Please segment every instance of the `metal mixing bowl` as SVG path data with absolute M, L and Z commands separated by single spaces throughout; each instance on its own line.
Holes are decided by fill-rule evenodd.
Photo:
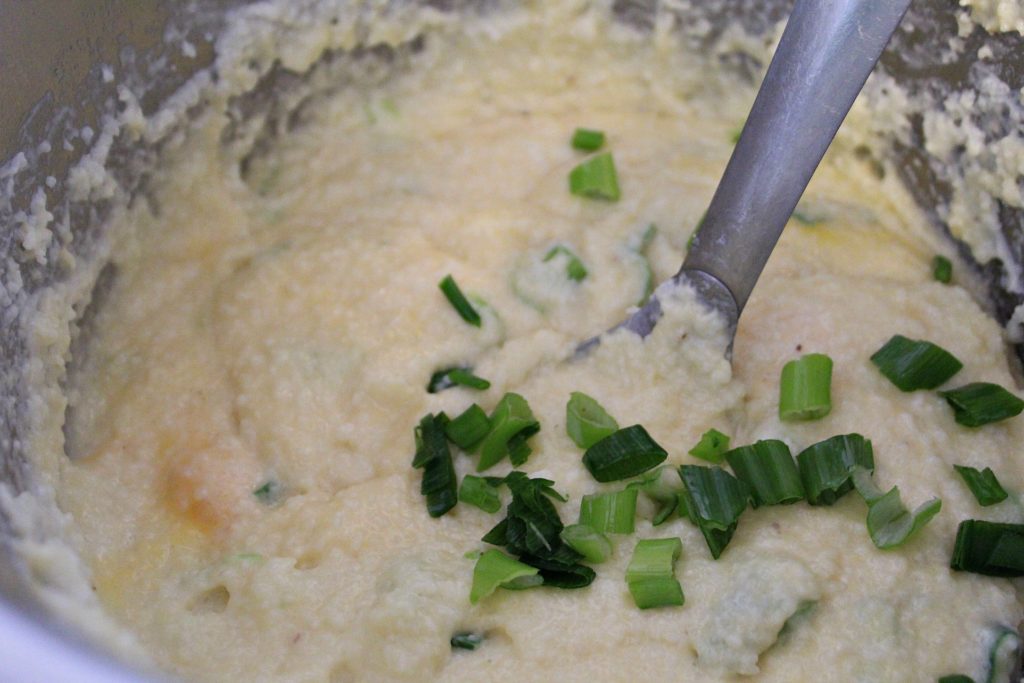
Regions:
M 23 286 L 0 298 L 4 318 L 0 339 L 0 478 L 18 492 L 33 485 L 24 450 L 28 389 L 22 369 L 26 356 L 24 318 L 19 314 L 36 293 L 68 276 L 57 259 L 41 265 L 25 257 L 17 238 L 18 212 L 26 209 L 38 187 L 45 187 L 49 206 L 57 221 L 68 219 L 73 237 L 68 248 L 79 258 L 92 256 L 110 206 L 69 200 L 63 186 L 68 170 L 88 149 L 77 132 L 85 125 L 98 131 L 103 115 L 117 110 L 116 84 L 128 83 L 148 115 L 195 73 L 210 66 L 214 41 L 238 0 L 0 0 L 0 169 L 23 153 L 24 171 L 9 179 L 0 172 L 0 261 L 11 260 L 12 268 L 0 268 L 0 283 L 6 287 L 19 278 Z M 141 676 L 97 651 L 43 607 L 31 589 L 32 573 L 8 548 L 11 526 L 0 512 L 0 679 L 12 683 L 45 682 L 138 681 Z M 973 90 L 985 73 L 995 73 L 1017 94 L 1024 83 L 1020 35 L 989 35 L 979 28 L 965 38 L 960 58 L 950 61 L 941 58 L 957 28 L 957 0 L 917 0 L 883 58 L 880 66 L 915 95 Z M 891 152 L 909 189 L 940 230 L 946 230 L 939 217 L 948 197 L 948 177 L 957 170 L 933 158 L 923 149 L 921 120 L 915 120 L 910 141 L 893 145 Z M 713 41 L 717 29 L 737 20 L 752 32 L 765 32 L 787 14 L 788 0 L 724 0 L 679 4 L 682 25 L 705 18 L 715 30 L 693 41 Z M 159 160 L 159 142 L 147 146 L 118 137 L 110 154 L 118 181 L 129 194 L 143 190 L 148 170 Z M 1005 282 L 1003 262 L 975 263 L 985 283 L 993 315 L 1004 323 L 1023 298 L 1013 292 L 1022 284 Z M 251 96 L 240 100 L 242 115 L 264 113 L 275 108 L 275 94 L 303 75 L 272 67 Z M 1024 215 L 1021 210 L 1000 203 L 1000 221 L 1017 263 L 1024 263 Z M 653 0 L 615 0 L 613 7 L 622 20 L 649 30 Z M 762 66 L 745 55 L 725 53 L 720 58 L 742 78 L 756 78 Z M 419 0 L 449 13 L 493 0 Z M 1006 120 L 997 114 L 979 115 L 978 125 L 995 136 L 1005 134 Z M 180 46 L 185 38 L 196 48 L 186 56 Z M 991 55 L 982 62 L 976 55 L 983 44 Z

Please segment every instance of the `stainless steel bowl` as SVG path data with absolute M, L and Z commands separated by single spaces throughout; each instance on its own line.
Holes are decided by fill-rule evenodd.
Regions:
M 89 148 L 78 132 L 86 125 L 98 131 L 103 115 L 117 110 L 116 85 L 126 82 L 139 97 L 146 114 L 154 111 L 188 79 L 211 64 L 214 43 L 230 12 L 244 0 L 34 0 L 30 2 L 0 1 L 0 169 L 16 160 L 25 168 L 12 179 L 0 174 L 0 260 L 17 264 L 11 269 L 0 268 L 0 285 L 6 287 L 19 278 L 23 285 L 0 302 L 4 321 L 0 333 L 0 477 L 17 492 L 31 488 L 34 479 L 24 451 L 28 389 L 21 368 L 26 357 L 24 319 L 18 314 L 35 293 L 67 277 L 59 262 L 51 259 L 43 266 L 25 257 L 17 238 L 18 212 L 26 209 L 38 187 L 46 189 L 48 205 L 58 221 L 69 219 L 73 238 L 68 247 L 79 258 L 91 258 L 110 206 L 70 200 L 63 187 L 68 170 Z M 11 524 L 0 511 L 0 679 L 13 683 L 46 682 L 139 681 L 143 676 L 97 651 L 42 604 L 31 587 L 31 572 L 10 549 Z M 1024 45 L 1019 34 L 989 35 L 977 27 L 965 38 L 960 58 L 943 61 L 951 37 L 957 33 L 957 0 L 917 0 L 880 64 L 915 97 L 975 89 L 985 73 L 995 73 L 1017 93 L 1024 84 L 1024 63 L 1018 58 Z M 923 148 L 921 120 L 913 120 L 910 139 L 893 144 L 891 152 L 906 183 L 939 230 L 948 232 L 939 217 L 948 198 L 948 181 L 959 169 L 930 156 Z M 711 21 L 712 33 L 693 34 L 692 42 L 710 44 L 724 25 L 740 21 L 749 32 L 766 32 L 787 14 L 789 0 L 719 0 L 677 10 L 683 31 L 699 19 Z M 117 137 L 110 158 L 118 181 L 128 194 L 144 191 L 148 170 L 159 161 L 159 141 L 142 145 Z M 1023 283 L 1007 282 L 1005 263 L 976 263 L 994 317 L 1005 323 L 1024 298 L 1017 294 Z M 275 94 L 303 75 L 270 68 L 252 95 L 238 99 L 241 116 L 255 116 L 275 107 Z M 1000 222 L 1017 264 L 1024 263 L 1024 211 L 999 203 Z M 649 30 L 655 0 L 614 0 L 614 10 L 622 20 Z M 742 53 L 722 53 L 720 59 L 741 78 L 755 79 L 763 66 Z M 449 13 L 501 0 L 419 0 Z M 979 114 L 979 125 L 996 137 L 1005 134 L 1006 120 L 997 113 Z M 196 48 L 186 56 L 180 46 L 185 38 Z M 984 46 L 988 57 L 979 61 L 978 50 Z M 967 245 L 960 245 L 965 258 L 972 257 Z

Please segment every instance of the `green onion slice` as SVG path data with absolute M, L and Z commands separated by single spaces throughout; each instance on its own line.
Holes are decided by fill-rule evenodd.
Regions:
M 752 445 L 740 447 L 729 451 L 724 456 L 737 477 L 748 485 L 752 492 L 752 501 L 755 508 L 761 505 L 791 504 L 803 500 L 805 496 L 799 472 L 788 447 L 784 442 L 777 440 L 761 440 Z
M 543 258 L 543 262 L 548 262 L 560 257 L 566 259 L 566 274 L 567 278 L 575 282 L 580 282 L 586 278 L 589 273 L 581 260 L 572 250 L 565 246 L 561 245 L 556 245 L 549 250 Z
M 492 514 L 499 511 L 501 507 L 501 501 L 496 487 L 486 478 L 473 475 L 466 475 L 463 479 L 458 496 L 460 501 L 473 505 L 484 511 Z
M 462 413 L 450 421 L 445 427 L 445 431 L 447 438 L 465 451 L 470 452 L 489 433 L 491 426 L 490 421 L 481 407 L 474 403 Z
M 415 437 L 417 448 L 413 463 L 414 468 L 423 468 L 423 475 L 421 485 L 421 494 L 425 496 L 428 512 L 433 517 L 440 517 L 457 504 L 457 482 L 452 458 L 445 435 L 445 427 L 448 421 L 442 412 L 436 416 L 429 414 L 422 419 L 415 431 Z
M 482 320 L 479 314 L 465 296 L 453 278 L 450 274 L 444 277 L 439 283 L 439 287 L 453 307 L 463 320 L 472 325 L 480 328 L 482 324 Z
M 577 128 L 574 132 L 573 136 L 571 140 L 571 144 L 574 149 L 585 151 L 595 151 L 601 148 L 605 141 L 605 135 L 603 131 L 583 128 Z
M 261 485 L 252 492 L 259 502 L 268 506 L 272 506 L 279 502 L 283 487 L 278 481 L 271 479 Z
M 857 465 L 870 471 L 874 471 L 874 461 L 871 441 L 856 433 L 835 436 L 812 445 L 797 455 L 798 467 L 808 502 L 812 505 L 831 505 L 853 488 L 852 471 Z
M 486 390 L 492 385 L 489 381 L 473 374 L 472 368 L 456 367 L 451 367 L 434 372 L 427 386 L 428 393 L 435 393 L 457 385 L 479 390 Z
M 933 276 L 935 280 L 948 285 L 952 279 L 953 264 L 949 259 L 941 255 L 936 255 L 933 259 L 932 265 L 933 269 Z
M 587 395 L 580 392 L 572 392 L 566 407 L 566 428 L 569 436 L 578 447 L 586 449 L 618 430 L 618 424 L 596 400 Z
M 1024 408 L 1024 401 L 1000 386 L 992 383 L 976 382 L 949 391 L 939 392 L 954 410 L 955 422 L 968 427 L 978 427 L 1013 417 L 1021 413 Z
M 697 526 L 704 536 L 713 558 L 718 559 L 734 534 L 740 516 L 746 508 L 751 495 L 749 486 L 721 468 L 691 465 L 682 465 L 678 470 L 684 485 L 683 500 L 689 517 Z
M 460 649 L 472 651 L 476 650 L 483 642 L 485 638 L 483 634 L 468 632 L 461 632 L 453 635 L 450 640 L 451 649 Z
M 910 513 L 904 506 L 900 496 L 899 489 L 895 486 L 884 494 L 873 482 L 870 472 L 862 467 L 855 467 L 853 473 L 855 487 L 868 505 L 867 528 L 874 544 L 880 549 L 889 549 L 901 545 L 927 524 L 941 510 L 941 499 L 935 498 L 927 501 Z
M 538 569 L 518 561 L 497 550 L 488 550 L 480 555 L 474 568 L 470 598 L 471 604 L 476 604 L 482 599 L 489 596 L 500 587 L 505 586 L 519 578 L 535 576 L 539 573 Z
M 527 402 L 521 395 L 514 393 L 507 393 L 500 400 L 490 416 L 491 429 L 482 442 L 480 459 L 476 471 L 484 471 L 501 461 L 511 450 L 515 450 L 515 459 L 520 462 L 526 461 L 522 454 L 530 455 L 525 440 L 537 433 L 540 428 Z M 513 439 L 518 436 L 522 437 L 518 440 Z
M 1017 632 L 1004 626 L 999 626 L 996 630 L 989 653 L 989 668 L 986 683 L 1017 683 L 1013 677 L 1016 671 L 1021 652 L 1022 641 Z
M 616 481 L 638 475 L 662 463 L 667 458 L 667 452 L 653 440 L 644 428 L 638 424 L 618 430 L 592 445 L 584 452 L 583 463 L 595 479 L 600 482 Z
M 724 434 L 716 429 L 712 428 L 705 432 L 698 443 L 688 451 L 690 455 L 703 460 L 717 464 L 721 464 L 724 458 L 725 454 L 729 449 L 730 437 Z
M 645 539 L 637 541 L 632 558 L 626 572 L 626 583 L 637 607 L 643 609 L 667 606 L 680 606 L 684 604 L 685 598 L 679 582 L 675 579 L 674 568 L 683 548 L 679 538 L 666 538 L 664 539 Z
M 902 391 L 907 392 L 923 389 L 934 389 L 947 381 L 963 367 L 961 362 L 946 350 L 930 342 L 922 340 L 912 340 L 900 335 L 895 335 L 871 356 L 871 360 L 881 373 Z
M 539 574 L 542 579 L 544 586 L 565 589 L 576 589 L 583 588 L 591 584 L 596 577 L 596 572 L 591 568 L 576 562 L 565 562 L 557 559 L 553 560 L 528 556 L 524 556 L 520 558 L 528 564 L 539 569 Z M 569 549 L 577 559 L 579 554 Z
M 785 364 L 781 374 L 779 408 L 779 419 L 786 421 L 800 421 L 820 419 L 831 411 L 831 383 L 833 362 L 828 355 L 812 353 Z
M 656 507 L 652 522 L 652 526 L 657 526 L 669 520 L 676 510 L 680 510 L 682 516 L 687 516 L 684 507 L 681 503 L 681 489 L 677 486 L 673 486 L 666 478 L 671 468 L 665 466 L 661 466 L 643 474 L 639 480 L 629 483 L 626 488 L 637 489 L 654 502 Z
M 585 561 L 594 564 L 602 563 L 608 560 L 612 553 L 612 545 L 609 539 L 603 534 L 596 531 L 591 527 L 585 524 L 575 524 L 564 527 L 560 535 L 562 541 L 581 555 Z
M 966 466 L 954 465 L 954 469 L 959 473 L 978 502 L 982 506 L 990 506 L 1001 502 L 1007 498 L 1008 494 L 999 482 L 992 470 L 987 467 L 980 471 L 974 468 Z
M 614 492 L 583 495 L 579 516 L 579 524 L 586 525 L 600 533 L 630 534 L 634 532 L 638 488 L 627 488 L 623 490 Z
M 593 156 L 577 166 L 569 173 L 569 189 L 572 194 L 588 198 L 616 201 L 620 198 L 620 192 L 614 160 L 610 151 Z
M 951 569 L 998 577 L 1024 577 L 1024 525 L 1001 523 L 979 520 L 963 520 L 958 528 L 951 564 Z

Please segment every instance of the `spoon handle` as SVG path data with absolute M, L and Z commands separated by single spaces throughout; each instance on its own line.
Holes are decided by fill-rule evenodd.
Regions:
M 813 173 L 908 6 L 911 0 L 797 0 L 787 25 L 738 142 L 680 272 L 680 276 L 718 279 L 730 291 L 736 305 L 734 317 L 742 310 L 768 258 Z

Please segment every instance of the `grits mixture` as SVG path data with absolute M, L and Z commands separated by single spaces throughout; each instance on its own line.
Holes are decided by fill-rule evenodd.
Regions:
M 1018 496 L 982 511 L 952 466 L 991 467 L 1010 492 L 1024 489 L 1024 471 L 1017 462 L 1024 421 L 964 429 L 935 392 L 901 393 L 868 360 L 894 333 L 935 342 L 965 362 L 953 385 L 986 380 L 1013 389 L 999 328 L 961 287 L 933 280 L 931 258 L 948 251 L 897 183 L 839 145 L 820 168 L 742 316 L 730 366 L 719 321 L 680 293 L 668 299 L 666 316 L 647 340 L 616 333 L 585 359 L 568 363 L 576 343 L 620 321 L 654 283 L 674 274 L 723 168 L 746 109 L 742 97 L 690 86 L 696 77 L 665 36 L 653 41 L 611 24 L 602 8 L 556 3 L 431 36 L 385 79 L 353 62 L 352 82 L 302 112 L 302 123 L 244 162 L 220 143 L 224 120 L 214 112 L 198 119 L 143 199 L 120 214 L 107 283 L 74 378 L 65 432 L 73 459 L 48 462 L 62 509 L 72 516 L 96 593 L 114 619 L 135 634 L 157 667 L 191 681 L 733 681 L 930 681 L 957 671 L 986 681 L 994 635 L 1024 617 L 1011 582 L 948 569 L 957 524 L 964 518 L 1020 521 Z M 468 598 L 479 540 L 503 517 L 461 503 L 439 520 L 428 516 L 413 459 L 413 428 L 428 411 L 457 415 L 474 401 L 489 412 L 507 391 L 526 397 L 541 427 L 523 471 L 550 479 L 569 501 L 556 504 L 565 523 L 575 522 L 583 494 L 622 487 L 593 480 L 566 432 L 566 402 L 575 390 L 596 398 L 621 425 L 642 424 L 669 453 L 666 464 L 699 463 L 686 453 L 710 427 L 730 435 L 735 446 L 775 437 L 797 451 L 835 434 L 857 432 L 873 440 L 878 485 L 899 485 L 908 508 L 940 496 L 942 512 L 901 548 L 878 550 L 865 530 L 865 503 L 854 492 L 830 507 L 778 506 L 746 511 L 723 557 L 714 561 L 697 527 L 678 516 L 654 529 L 648 502 L 641 502 L 635 534 L 614 537 L 615 552 L 586 589 L 499 591 L 473 605 Z M 684 606 L 637 610 L 623 578 L 637 539 L 679 537 L 684 550 L 674 570 L 687 598 Z M 781 423 L 777 414 L 781 365 L 812 351 L 833 358 L 832 412 L 818 421 Z M 568 192 L 567 174 L 589 156 L 567 142 L 578 126 L 604 130 L 619 173 L 620 201 L 581 198 Z M 425 390 L 432 372 L 463 364 L 490 381 L 490 389 Z M 449 273 L 479 304 L 482 326 L 466 325 L 436 286 Z M 568 281 L 544 257 L 556 244 L 570 248 L 587 267 L 584 280 Z M 452 649 L 450 637 L 465 631 L 484 635 L 475 651 Z M 455 454 L 458 477 L 474 471 L 475 458 Z M 509 472 L 507 459 L 486 474 Z

